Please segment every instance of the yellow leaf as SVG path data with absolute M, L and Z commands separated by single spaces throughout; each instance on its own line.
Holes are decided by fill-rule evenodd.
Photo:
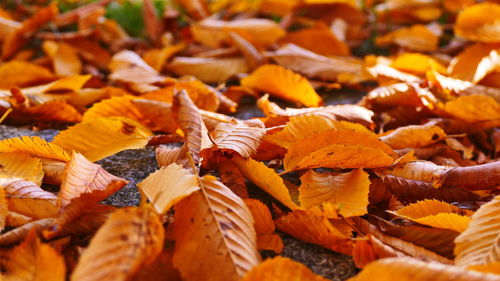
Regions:
M 0 153 L 0 174 L 5 174 L 15 178 L 21 178 L 27 181 L 32 182 L 39 186 L 41 184 L 44 173 L 42 169 L 42 163 L 39 158 L 32 157 L 25 153 L 21 152 L 12 152 L 10 153 Z
M 444 109 L 446 113 L 456 118 L 469 122 L 499 121 L 497 120 L 500 119 L 500 104 L 494 98 L 487 96 L 481 95 L 477 95 L 463 96 L 459 97 L 453 100 L 449 101 L 444 105 Z
M 352 252 L 353 244 L 350 238 L 350 234 L 345 233 L 345 230 L 337 227 L 331 223 L 331 221 L 321 214 L 319 214 L 310 210 L 296 210 L 284 216 L 283 216 L 275 221 L 278 230 L 289 234 L 303 241 L 310 243 L 317 244 L 334 251 L 350 255 Z
M 440 73 L 446 73 L 446 69 L 443 65 L 433 58 L 429 56 L 423 54 L 417 53 L 404 53 L 397 56 L 395 60 L 392 62 L 391 66 L 402 71 L 413 73 L 419 75 L 423 75 L 430 70 L 434 70 Z
M 199 189 L 198 183 L 195 175 L 193 175 L 189 170 L 183 169 L 179 164 L 172 163 L 165 167 L 163 167 L 151 174 L 139 184 L 138 187 L 146 196 L 153 205 L 159 214 L 164 214 L 174 205 L 181 200 Z M 171 180 L 175 178 L 175 181 Z
M 401 28 L 397 30 L 388 33 L 375 39 L 376 44 L 380 46 L 385 46 L 393 44 L 416 51 L 425 52 L 431 52 L 436 50 L 438 46 L 439 37 L 434 33 L 427 27 L 421 24 L 417 24 L 410 27 Z
M 460 210 L 459 208 L 448 203 L 436 200 L 423 200 L 409 205 L 392 213 L 405 218 L 409 219 L 418 223 L 438 228 L 454 230 L 458 232 L 464 231 L 467 227 L 470 221 L 469 217 L 462 215 L 465 211 Z
M 428 161 L 420 160 L 412 161 L 405 164 L 396 166 L 392 171 L 382 172 L 385 174 L 390 174 L 394 176 L 401 177 L 412 180 L 422 181 L 429 182 L 433 182 L 441 177 L 448 171 L 452 168 L 450 167 L 437 165 L 432 162 Z
M 500 33 L 498 30 L 500 26 L 500 23 L 498 19 L 500 16 L 500 4 L 490 2 L 486 2 L 470 6 L 464 9 L 458 16 L 456 20 L 454 29 L 456 35 L 473 41 L 486 42 L 500 42 Z
M 22 61 L 10 61 L 0 65 L 0 77 L 3 77 L 0 81 L 0 89 L 10 89 L 13 87 L 23 87 L 23 86 L 38 82 L 46 82 L 54 79 L 56 77 L 49 70 L 36 64 L 31 63 Z
M 5 196 L 7 199 L 9 210 L 30 217 L 34 219 L 38 219 L 57 216 L 58 209 L 56 203 L 57 197 L 53 194 L 40 188 L 39 186 L 31 182 L 22 180 L 15 180 L 7 184 L 2 185 L 5 192 Z
M 485 273 L 492 273 L 498 275 L 500 275 L 500 261 L 494 261 L 496 262 L 491 262 L 486 264 L 480 265 L 469 266 L 468 269 L 477 271 Z
M 282 178 L 271 169 L 267 167 L 264 163 L 256 161 L 250 158 L 246 160 L 240 157 L 233 157 L 232 161 L 240 170 L 245 177 L 271 195 L 283 204 L 292 210 L 300 208 L 291 198 L 288 190 L 284 183 Z
M 100 165 L 92 163 L 81 154 L 76 152 L 73 152 L 71 159 L 66 165 L 65 172 L 58 197 L 58 205 L 63 208 L 64 208 L 71 204 L 71 202 L 85 194 L 86 204 L 93 205 L 109 196 L 127 184 L 127 181 L 111 174 L 104 170 Z M 94 197 L 91 200 L 90 196 Z
M 285 280 L 308 281 L 326 281 L 327 279 L 313 273 L 312 271 L 302 264 L 284 257 L 274 257 L 276 258 L 268 259 L 254 268 L 246 274 L 242 281 L 272 281 Z
M 98 231 L 92 239 L 88 247 L 81 257 L 76 267 L 71 276 L 71 281 L 92 280 L 127 280 L 133 277 L 142 265 L 153 261 L 158 254 L 162 251 L 164 239 L 164 229 L 159 217 L 155 212 L 149 209 L 141 209 L 134 207 L 121 209 L 112 214 L 106 222 Z
M 368 178 L 368 174 L 361 169 L 358 169 L 348 173 L 318 173 L 311 170 L 305 173 L 301 178 L 301 185 L 299 189 L 300 194 L 299 198 L 301 205 L 307 208 L 319 205 L 325 202 L 331 203 L 338 213 L 344 217 L 361 216 L 367 213 L 368 199 L 368 195 L 370 182 Z
M 0 141 L 0 152 L 22 152 L 30 155 L 36 157 L 46 158 L 63 161 L 68 161 L 70 158 L 67 152 L 57 144 L 47 142 L 43 139 L 39 137 L 33 136 L 35 137 L 21 136 L 23 137 L 18 137 L 4 140 Z
M 455 239 L 455 250 L 454 252 L 456 256 L 455 260 L 456 266 L 465 267 L 476 265 L 484 265 L 491 262 L 500 262 L 500 255 L 498 255 L 500 236 L 500 196 L 496 196 L 493 200 L 481 206 L 472 217 L 468 228 Z
M 102 117 L 125 117 L 136 121 L 147 127 L 153 131 L 162 131 L 171 133 L 175 133 L 178 124 L 173 119 L 171 105 L 163 102 L 137 98 L 130 95 L 125 96 L 119 96 L 106 99 L 94 104 L 91 108 L 86 111 L 82 119 L 83 122 L 88 122 L 92 119 Z
M 66 268 L 63 256 L 48 244 L 41 243 L 36 233 L 32 231 L 22 243 L 14 249 L 9 258 L 4 265 L 5 267 L 5 273 L 2 273 L 3 277 L 3 280 L 13 280 L 38 281 L 47 280 L 62 281 L 66 280 Z
M 103 117 L 80 123 L 60 132 L 54 139 L 52 143 L 69 151 L 73 150 L 82 154 L 91 161 L 96 161 L 127 149 L 139 149 L 145 147 L 149 138 L 152 134 L 149 130 L 135 121 L 125 118 L 112 117 L 106 118 Z
M 229 34 L 231 31 L 249 36 L 250 41 L 260 45 L 266 46 L 275 43 L 280 38 L 285 35 L 285 31 L 274 21 L 267 19 L 247 18 L 249 19 L 240 19 L 229 21 L 223 21 L 210 18 L 194 23 L 191 27 L 192 34 L 195 40 L 207 46 L 216 48 L 229 41 Z
M 173 260 L 174 264 L 180 271 L 183 279 L 198 280 L 239 280 L 248 271 L 260 262 L 260 256 L 257 250 L 256 234 L 253 225 L 252 215 L 242 200 L 212 176 L 204 176 L 200 181 L 201 189 L 184 199 L 175 206 L 175 215 L 176 219 L 174 233 L 176 244 Z M 193 256 L 198 257 L 193 260 Z
M 317 167 L 333 167 L 356 168 L 364 167 L 369 168 L 383 167 L 392 164 L 392 158 L 386 154 L 393 154 L 390 147 L 380 141 L 374 133 L 362 132 L 350 129 L 343 129 L 341 130 L 334 129 L 310 135 L 293 143 L 289 148 L 284 158 L 284 166 L 286 171 Z
M 496 275 L 484 274 L 477 272 L 467 270 L 453 266 L 435 262 L 428 263 L 412 258 L 388 258 L 368 264 L 357 276 L 348 279 L 348 281 L 367 281 L 374 280 L 375 276 L 377 281 L 425 281 L 431 279 L 437 281 L 498 281 L 499 279 Z
M 422 147 L 436 142 L 447 136 L 443 129 L 436 125 L 431 122 L 423 125 L 410 125 L 398 128 L 380 137 L 380 140 L 389 145 L 394 149 L 411 148 Z
M 224 151 L 234 151 L 244 158 L 248 158 L 252 156 L 259 146 L 260 142 L 266 131 L 265 130 L 264 125 L 259 119 L 253 119 L 239 122 L 237 121 L 233 123 L 219 123 L 213 133 L 215 135 L 213 149 Z
M 180 127 L 183 131 L 186 139 L 184 145 L 191 154 L 196 164 L 200 163 L 200 152 L 205 149 L 211 146 L 211 142 L 208 136 L 208 131 L 205 125 L 198 108 L 194 104 L 184 89 L 175 94 L 174 100 L 175 104 L 174 105 L 178 107 L 177 114 L 177 119 Z M 181 151 L 178 156 L 178 159 L 184 158 L 186 153 Z
M 250 75 L 241 80 L 241 84 L 242 86 L 269 93 L 278 97 L 307 106 L 317 107 L 322 103 L 322 99 L 316 92 L 307 79 L 292 71 L 277 65 L 263 65 L 256 70 Z M 269 77 L 273 77 L 273 79 L 269 79 Z
M 281 38 L 280 43 L 291 43 L 323 56 L 346 56 L 350 55 L 350 50 L 346 43 L 336 37 L 327 26 L 319 26 L 317 27 L 307 28 L 288 33 L 285 37 Z
M 190 75 L 195 77 L 206 83 L 220 83 L 237 74 L 242 73 L 246 73 L 249 69 L 244 59 L 239 57 L 217 58 L 189 57 L 176 57 L 167 65 L 167 69 L 178 75 Z
M 61 76 L 66 76 L 77 75 L 81 73 L 82 69 L 82 64 L 75 49 L 69 44 L 62 42 L 57 43 L 53 41 L 45 41 L 43 44 L 43 48 L 47 54 L 52 60 L 53 67 L 56 75 Z
M 344 121 L 337 121 L 322 116 L 310 115 L 304 115 L 298 116 L 291 117 L 284 128 L 280 132 L 266 136 L 265 140 L 272 142 L 288 149 L 294 142 L 313 134 L 334 129 L 350 129 L 366 133 L 370 133 L 372 132 L 360 124 Z
M 500 44 L 490 44 L 478 43 L 466 48 L 450 62 L 448 69 L 450 76 L 454 78 L 471 82 L 476 83 L 483 79 L 488 74 L 497 69 L 497 66 L 500 62 L 500 57 L 498 52 L 500 49 Z

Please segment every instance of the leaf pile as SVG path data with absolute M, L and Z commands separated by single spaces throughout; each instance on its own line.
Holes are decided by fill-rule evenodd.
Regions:
M 267 0 L 229 1 L 179 0 L 174 3 L 148 0 L 117 2 L 102 0 L 78 5 L 73 2 L 40 0 L 13 9 L 8 0 L 0 11 L 1 62 L 0 67 L 0 111 L 5 124 L 62 129 L 51 141 L 29 136 L 0 140 L 0 263 L 2 280 L 326 280 L 297 262 L 279 256 L 285 246 L 277 231 L 349 256 L 362 271 L 350 280 L 443 280 L 500 280 L 500 78 L 500 5 L 492 1 L 361 1 Z M 142 197 L 140 205 L 120 209 L 101 202 L 128 184 L 126 180 L 111 174 L 94 162 L 128 149 L 140 149 L 154 145 L 160 168 L 136 186 Z M 141 38 L 131 37 L 118 21 L 117 4 L 142 12 L 144 28 Z M 328 99 L 347 90 L 367 94 L 356 104 L 331 104 Z M 264 114 L 243 118 L 241 107 L 256 105 Z M 276 257 L 262 261 L 261 250 L 275 253 Z

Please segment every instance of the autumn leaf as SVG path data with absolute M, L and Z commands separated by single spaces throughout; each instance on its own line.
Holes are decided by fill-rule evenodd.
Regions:
M 275 257 L 275 258 L 266 260 L 258 266 L 254 268 L 249 272 L 245 276 L 242 280 L 245 281 L 254 281 L 261 280 L 265 281 L 278 280 L 280 279 L 285 280 L 292 280 L 294 279 L 304 281 L 323 281 L 327 279 L 315 274 L 305 266 L 290 259 L 281 257 Z
M 157 255 L 161 252 L 163 245 L 164 231 L 158 215 L 153 211 L 149 209 L 141 209 L 134 207 L 119 210 L 112 214 L 106 222 L 99 230 L 91 241 L 86 251 L 82 254 L 76 267 L 71 276 L 71 280 L 102 280 L 102 278 L 109 279 L 125 279 L 133 277 L 143 264 L 152 262 Z M 120 270 L 121 266 L 128 270 Z M 101 267 L 105 265 L 105 270 Z
M 242 86 L 265 92 L 287 100 L 309 106 L 318 106 L 322 103 L 322 99 L 318 95 L 307 80 L 303 77 L 285 68 L 274 65 L 263 65 L 256 70 L 249 76 L 241 80 Z M 270 80 L 266 78 L 273 74 L 274 79 Z
M 256 238 L 252 216 L 243 201 L 212 176 L 204 176 L 199 182 L 201 189 L 178 203 L 175 207 L 176 225 L 174 235 L 176 239 L 176 246 L 173 259 L 174 264 L 179 270 L 184 278 L 203 280 L 239 280 L 249 270 L 260 262 L 260 256 L 257 251 Z M 195 253 L 201 259 L 190 259 Z M 225 266 L 220 267 L 221 263 Z
M 500 12 L 500 8 L 498 4 L 494 3 L 480 3 L 475 5 L 470 6 L 465 9 L 458 15 L 454 29 L 456 34 L 461 37 L 474 41 L 485 42 L 499 42 L 499 35 L 496 30 L 498 23 L 496 19 Z

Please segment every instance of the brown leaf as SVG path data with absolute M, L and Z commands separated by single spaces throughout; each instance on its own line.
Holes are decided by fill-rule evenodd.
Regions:
M 177 204 L 175 208 L 176 219 L 174 232 L 176 243 L 173 261 L 175 266 L 179 269 L 184 279 L 203 280 L 238 280 L 242 277 L 254 266 L 260 262 L 260 256 L 257 250 L 255 233 L 252 216 L 244 202 L 221 183 L 211 176 L 204 176 L 200 181 L 201 190 L 194 193 Z M 197 259 L 192 259 L 193 255 L 199 256 Z
M 125 280 L 133 277 L 142 265 L 152 262 L 155 258 L 161 252 L 163 247 L 164 233 L 163 227 L 157 214 L 153 211 L 149 209 L 141 209 L 134 207 L 124 208 L 113 213 L 92 239 L 88 247 L 81 257 L 76 267 L 71 276 L 71 280 Z

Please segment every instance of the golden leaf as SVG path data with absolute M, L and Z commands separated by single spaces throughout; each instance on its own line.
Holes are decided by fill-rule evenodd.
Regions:
M 289 148 L 284 158 L 284 166 L 287 171 L 318 167 L 328 167 L 359 168 L 361 167 L 372 168 L 388 166 L 392 164 L 392 158 L 387 154 L 392 154 L 391 148 L 380 141 L 374 133 L 362 132 L 350 129 L 330 130 L 310 135 L 293 143 Z
M 465 8 L 458 16 L 456 20 L 454 29 L 456 35 L 473 41 L 486 42 L 492 42 L 490 43 L 500 42 L 500 33 L 498 30 L 500 23 L 497 18 L 500 16 L 500 4 L 488 2 L 486 3 L 480 3 Z
M 111 117 L 107 118 L 103 117 L 90 120 L 90 121 L 79 123 L 61 132 L 56 136 L 51 144 L 57 145 L 69 151 L 73 150 L 82 154 L 91 161 L 96 161 L 127 149 L 137 149 L 144 148 L 148 142 L 149 137 L 153 134 L 149 130 L 135 121 L 121 117 Z
M 56 203 L 57 197 L 53 194 L 40 188 L 39 186 L 31 182 L 22 180 L 15 180 L 3 185 L 2 185 L 5 192 L 5 196 L 7 199 L 9 210 L 36 219 L 51 217 L 56 217 L 58 209 Z
M 398 128 L 380 137 L 380 140 L 389 145 L 395 149 L 409 148 L 422 147 L 436 142 L 447 136 L 443 129 L 436 125 L 431 122 L 423 125 L 410 125 Z
M 249 209 L 252 214 L 254 221 L 254 225 L 257 236 L 257 246 L 259 250 L 272 250 L 276 253 L 281 253 L 284 247 L 283 242 L 280 236 L 274 233 L 275 231 L 275 225 L 270 212 L 269 208 L 260 201 L 255 199 L 251 199 L 243 199 L 246 205 Z
M 439 37 L 434 33 L 427 27 L 421 24 L 417 24 L 410 27 L 401 28 L 397 30 L 388 33 L 382 36 L 377 37 L 375 41 L 377 45 L 382 46 L 386 46 L 392 44 L 407 48 L 411 50 L 423 52 L 428 52 L 435 51 L 438 46 Z
M 430 279 L 438 281 L 496 281 L 500 279 L 497 276 L 489 274 L 482 274 L 478 272 L 471 271 L 456 267 L 435 262 L 429 263 L 424 262 L 417 259 L 409 258 L 388 258 L 368 264 L 357 276 L 348 279 L 348 281 L 361 281 L 372 280 L 376 276 L 377 281 L 401 281 L 405 280 L 420 281 L 428 280 Z
M 244 58 L 237 57 L 219 58 L 188 57 L 176 57 L 167 65 L 167 69 L 178 75 L 189 75 L 194 76 L 204 82 L 211 83 L 218 83 L 226 80 L 232 76 L 241 73 L 245 73 L 249 70 Z
M 265 92 L 290 101 L 302 104 L 306 106 L 318 106 L 322 103 L 322 99 L 316 92 L 307 79 L 292 71 L 277 65 L 263 65 L 256 70 L 250 75 L 241 80 L 241 85 L 253 89 Z M 274 79 L 267 79 L 272 76 Z
M 277 257 L 270 259 L 268 259 L 254 268 L 246 274 L 242 281 L 269 281 L 286 280 L 309 281 L 326 281 L 327 279 L 313 273 L 312 271 L 302 264 L 284 257 Z
M 21 152 L 13 152 L 9 153 L 0 153 L 0 174 L 8 175 L 15 178 L 20 178 L 32 182 L 37 185 L 41 185 L 42 179 L 44 177 L 44 173 L 42 169 L 42 163 L 39 158 L 32 157 L 25 153 Z
M 153 205 L 159 214 L 164 214 L 174 205 L 181 200 L 199 189 L 198 183 L 195 175 L 193 175 L 189 170 L 183 169 L 179 164 L 172 163 L 165 167 L 163 167 L 151 174 L 139 184 L 138 187 L 146 196 Z M 171 180 L 175 177 L 175 181 Z
M 476 83 L 483 79 L 486 75 L 494 71 L 500 61 L 498 50 L 500 49 L 500 45 L 496 44 L 490 44 L 478 43 L 464 49 L 460 54 L 453 58 L 448 67 L 448 72 L 451 77 L 462 80 L 469 81 L 473 83 Z
M 406 72 L 412 73 L 418 75 L 424 75 L 428 71 L 433 70 L 439 73 L 446 73 L 446 69 L 443 65 L 433 58 L 429 56 L 423 54 L 417 53 L 404 53 L 397 56 L 391 64 L 391 66 L 399 70 Z
M 88 122 L 92 119 L 102 117 L 125 117 L 136 121 L 147 127 L 153 131 L 160 131 L 172 133 L 176 133 L 177 125 L 172 116 L 171 105 L 164 102 L 144 99 L 140 99 L 130 95 L 126 95 L 103 100 L 95 104 L 84 113 L 82 120 L 84 122 Z
M 15 244 L 19 242 L 23 241 L 28 234 L 33 231 L 40 233 L 44 230 L 52 226 L 55 222 L 55 218 L 44 218 L 46 219 L 41 219 L 29 222 L 25 224 L 0 235 L 0 245 L 7 246 Z
M 326 217 L 310 210 L 296 210 L 284 216 L 283 216 L 275 221 L 277 229 L 281 231 L 289 234 L 303 241 L 310 243 L 317 244 L 334 251 L 350 255 L 352 252 L 353 244 L 350 238 L 350 234 L 345 233 L 345 229 L 339 228 L 331 223 Z
M 48 143 L 43 139 L 39 137 L 35 136 L 33 137 L 23 136 L 21 137 L 17 137 L 0 141 L 0 152 L 22 152 L 30 155 L 36 157 L 46 158 L 63 161 L 67 161 L 71 158 L 66 151 L 58 145 L 53 143 Z
M 62 42 L 57 43 L 53 41 L 45 41 L 43 44 L 43 48 L 48 55 L 52 60 L 53 65 L 54 69 L 56 75 L 61 76 L 66 76 L 77 75 L 81 73 L 82 69 L 82 64 L 75 49 L 69 44 Z
M 251 157 L 257 149 L 265 132 L 264 124 L 259 119 L 253 119 L 240 122 L 237 121 L 233 123 L 219 123 L 213 133 L 215 135 L 214 142 L 212 149 L 224 151 L 233 151 L 245 158 Z
M 428 161 L 420 160 L 412 161 L 405 164 L 396 166 L 392 171 L 382 172 L 385 174 L 390 174 L 394 176 L 401 177 L 412 180 L 422 181 L 429 182 L 433 182 L 441 177 L 448 171 L 453 168 L 450 167 L 437 165 L 432 162 Z
M 187 165 L 187 162 L 182 160 L 187 158 L 179 157 L 179 153 L 183 150 L 179 147 L 174 147 L 174 148 L 163 146 L 158 146 L 155 151 L 156 157 L 157 162 L 159 167 L 163 167 L 168 166 L 173 163 L 177 163 L 183 166 Z
M 211 142 L 208 136 L 208 131 L 198 109 L 187 94 L 185 90 L 180 90 L 175 96 L 175 105 L 178 105 L 177 116 L 178 122 L 186 137 L 185 146 L 190 153 L 196 164 L 200 162 L 200 152 L 211 145 Z M 179 153 L 178 159 L 185 157 L 185 153 Z
M 475 95 L 463 96 L 457 98 L 453 100 L 446 102 L 444 106 L 444 109 L 446 113 L 456 118 L 469 122 L 474 122 L 497 121 L 500 119 L 500 103 L 493 98 L 488 96 L 476 94 Z
M 336 37 L 327 26 L 322 25 L 317 27 L 307 28 L 288 33 L 286 36 L 280 39 L 280 43 L 291 43 L 323 56 L 346 56 L 350 55 L 350 50 L 346 43 Z
M 20 245 L 13 250 L 4 265 L 6 272 L 2 274 L 3 276 L 3 280 L 13 280 L 38 281 L 47 280 L 62 281 L 66 280 L 66 266 L 63 256 L 48 244 L 41 243 L 37 235 L 33 230 Z
M 164 234 L 164 230 L 159 217 L 155 212 L 149 209 L 141 209 L 134 207 L 121 209 L 113 213 L 92 239 L 88 247 L 81 257 L 76 267 L 71 276 L 71 281 L 90 280 L 126 280 L 132 278 L 142 265 L 152 262 L 155 258 L 163 250 Z
M 99 165 L 93 163 L 88 160 L 81 154 L 77 152 L 73 152 L 71 159 L 66 165 L 65 172 L 62 182 L 60 191 L 58 194 L 58 205 L 63 208 L 64 208 L 71 204 L 73 200 L 79 198 L 83 195 L 87 196 L 86 199 L 88 205 L 93 205 L 109 196 L 127 184 L 128 182 L 107 172 Z M 90 195 L 93 197 L 91 201 Z
M 346 173 L 318 173 L 311 170 L 305 173 L 301 178 L 301 185 L 298 190 L 300 194 L 299 198 L 301 205 L 307 208 L 319 205 L 325 202 L 331 203 L 338 213 L 344 217 L 361 216 L 367 213 L 368 199 L 368 195 L 370 182 L 368 178 L 368 174 L 361 169 Z
M 23 86 L 38 82 L 46 82 L 54 79 L 55 77 L 49 70 L 36 64 L 31 63 L 22 61 L 17 61 L 13 60 L 0 65 L 0 76 L 2 79 L 0 82 L 0 89 L 10 89 L 13 87 L 23 87 Z
M 250 42 L 254 42 L 259 45 L 267 46 L 276 42 L 280 38 L 285 35 L 285 31 L 274 21 L 267 19 L 255 19 L 257 18 L 240 19 L 229 21 L 222 21 L 210 18 L 203 20 L 191 25 L 191 31 L 195 40 L 207 46 L 216 48 L 221 46 L 224 43 L 230 42 L 229 34 L 231 31 L 248 36 Z
M 174 264 L 180 271 L 183 279 L 200 280 L 239 280 L 248 271 L 260 262 L 260 256 L 257 250 L 256 239 L 252 216 L 250 212 L 242 200 L 212 176 L 204 176 L 200 181 L 201 190 L 194 193 L 180 202 L 175 207 L 175 215 L 176 219 L 174 232 L 176 243 L 173 260 Z M 197 255 L 198 259 L 192 259 L 193 255 Z
M 448 203 L 436 200 L 424 200 L 411 204 L 392 213 L 398 216 L 409 219 L 418 223 L 438 228 L 454 230 L 458 232 L 463 232 L 467 227 L 470 221 L 469 217 L 459 214 L 466 212 Z
M 498 219 L 500 215 L 500 196 L 496 196 L 493 200 L 483 205 L 476 211 L 472 217 L 468 228 L 455 239 L 456 246 L 454 251 L 456 256 L 455 261 L 456 265 L 462 267 L 477 265 L 484 265 L 491 262 L 496 262 L 500 261 L 500 220 Z
M 246 160 L 240 157 L 233 157 L 232 161 L 240 170 L 244 176 L 265 191 L 271 195 L 283 204 L 292 210 L 300 208 L 291 198 L 288 190 L 284 183 L 282 178 L 271 169 L 267 167 L 264 163 L 254 160 L 250 158 Z
M 265 139 L 266 140 L 279 145 L 283 147 L 288 148 L 296 141 L 300 140 L 310 135 L 332 129 L 350 129 L 364 133 L 372 133 L 368 129 L 360 124 L 344 121 L 336 121 L 323 116 L 311 115 L 303 115 L 291 117 L 284 128 L 280 132 L 266 136 Z
M 268 55 L 270 57 L 280 65 L 311 78 L 316 78 L 329 81 L 336 80 L 350 84 L 369 80 L 369 74 L 365 71 L 363 61 L 354 57 L 334 56 L 325 57 L 312 52 L 292 44 L 286 44 L 286 45 L 274 52 L 269 52 Z M 346 76 L 346 74 L 352 79 L 340 79 Z

